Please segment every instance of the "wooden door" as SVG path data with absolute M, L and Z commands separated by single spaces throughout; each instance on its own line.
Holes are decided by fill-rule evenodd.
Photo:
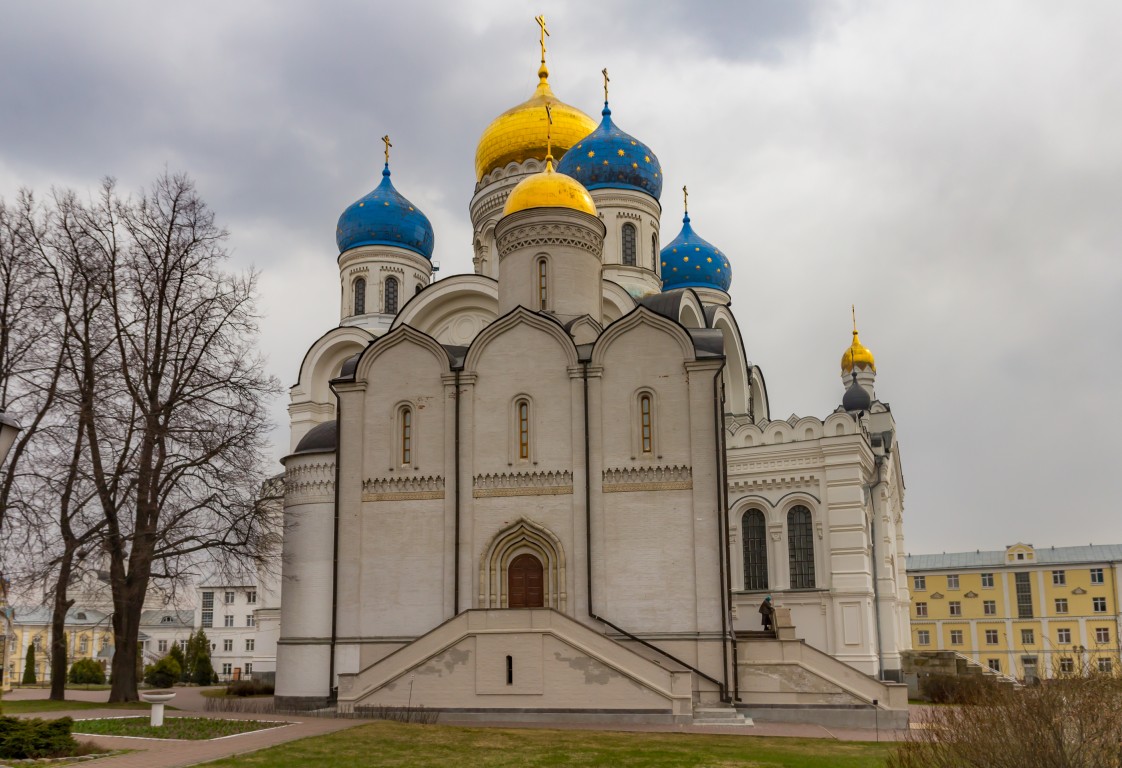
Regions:
M 533 608 L 544 607 L 543 565 L 535 556 L 528 554 L 522 554 L 515 558 L 511 563 L 508 569 L 508 608 Z

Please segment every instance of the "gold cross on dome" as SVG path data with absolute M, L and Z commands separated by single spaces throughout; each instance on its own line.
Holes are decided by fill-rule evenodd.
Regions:
M 537 15 L 535 19 L 540 28 L 541 64 L 545 63 L 546 50 L 545 39 L 550 34 L 546 26 L 544 15 Z
M 610 79 L 608 73 L 608 71 L 605 67 L 602 71 L 604 86 L 604 100 L 606 104 L 608 101 L 608 86 Z
M 392 146 L 390 138 L 387 134 L 381 138 L 381 139 L 385 146 L 384 152 L 386 165 L 388 166 L 389 158 L 389 150 Z

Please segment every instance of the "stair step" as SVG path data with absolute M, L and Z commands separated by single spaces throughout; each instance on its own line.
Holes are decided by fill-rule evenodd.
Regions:
M 751 718 L 732 708 L 699 708 L 694 710 L 693 725 L 742 726 L 753 726 L 754 722 Z

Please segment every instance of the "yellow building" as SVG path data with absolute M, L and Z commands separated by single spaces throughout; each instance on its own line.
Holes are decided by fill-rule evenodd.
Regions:
M 1122 668 L 1118 633 L 1121 628 L 1119 579 L 1122 575 L 1122 545 L 1036 548 L 1020 542 L 1001 551 L 983 551 L 907 556 L 907 572 L 911 594 L 911 635 L 914 650 L 952 650 L 1001 673 L 1025 680 L 1090 669 L 1116 673 Z
M 28 607 L 14 606 L 5 609 L 5 620 L 2 632 L 5 649 L 0 688 L 8 691 L 11 685 L 19 685 L 23 677 L 28 648 L 34 646 L 36 679 L 38 683 L 49 682 L 50 661 L 51 609 L 46 607 Z M 96 609 L 73 608 L 66 616 L 67 653 L 68 665 L 82 658 L 95 658 L 107 663 L 111 657 L 112 629 L 109 615 Z

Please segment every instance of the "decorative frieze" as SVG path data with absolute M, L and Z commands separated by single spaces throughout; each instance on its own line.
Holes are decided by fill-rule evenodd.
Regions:
M 603 493 L 623 492 L 679 490 L 692 489 L 692 468 L 687 466 L 674 466 L 619 468 L 606 469 L 603 473 Z
M 420 477 L 402 477 L 369 479 L 363 482 L 362 501 L 368 502 L 444 499 L 445 482 L 443 476 L 422 476 Z
M 556 471 L 501 473 L 476 475 L 473 479 L 473 498 L 479 498 L 521 496 L 553 495 L 565 495 L 573 493 L 572 472 L 567 471 Z
M 335 461 L 307 464 L 295 464 L 286 469 L 284 484 L 286 505 L 333 502 L 335 489 Z
M 500 259 L 517 250 L 531 247 L 554 246 L 567 246 L 585 250 L 600 258 L 603 248 L 603 238 L 592 227 L 577 223 L 567 223 L 552 222 L 548 223 L 531 223 L 512 227 L 503 232 L 498 239 L 498 248 Z
M 801 476 L 773 477 L 730 480 L 729 488 L 738 491 L 754 491 L 782 489 L 813 488 L 819 486 L 819 478 L 814 475 L 799 475 Z

